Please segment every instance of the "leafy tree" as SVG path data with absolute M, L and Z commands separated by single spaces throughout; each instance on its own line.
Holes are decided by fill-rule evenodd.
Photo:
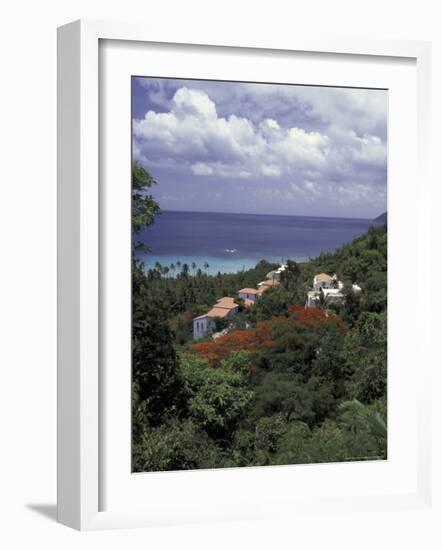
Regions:
M 239 373 L 246 377 L 248 377 L 253 369 L 252 359 L 251 361 L 252 354 L 244 350 L 240 350 L 236 351 L 232 351 L 225 359 L 221 361 L 221 366 L 224 370 Z
M 133 432 L 134 442 L 138 440 L 145 426 L 159 424 L 168 416 L 174 414 L 181 405 L 182 395 L 173 335 L 169 327 L 167 316 L 159 302 L 148 295 L 148 286 L 142 265 L 133 258 L 132 263 L 132 362 L 133 384 Z M 151 175 L 138 163 L 132 165 L 132 217 L 133 235 L 138 234 L 147 226 L 153 223 L 155 215 L 159 212 L 159 206 L 151 196 L 146 193 L 148 188 L 155 183 Z
M 216 468 L 218 451 L 215 445 L 203 431 L 199 429 L 191 420 L 180 421 L 176 420 L 162 425 L 157 428 L 145 430 L 139 442 L 135 443 L 133 454 L 133 471 L 137 472 L 150 471 L 164 471 L 183 470 L 201 468 Z
M 142 268 L 136 264 L 133 270 L 133 276 L 132 345 L 133 379 L 137 386 L 137 393 L 138 401 L 134 405 L 142 408 L 145 412 L 144 422 L 153 425 L 157 425 L 167 416 L 175 413 L 182 402 L 181 382 L 176 354 L 174 346 L 174 338 L 168 324 L 166 315 L 163 311 L 160 304 L 145 299 L 146 291 Z
M 387 431 L 386 424 L 378 412 L 369 407 L 364 405 L 356 400 L 345 402 L 340 405 L 340 413 L 337 420 L 342 429 L 344 434 L 346 453 L 345 459 L 355 459 L 386 458 Z
M 291 296 L 290 303 L 297 303 L 300 299 L 300 294 L 302 290 L 299 286 L 299 282 L 301 273 L 301 269 L 298 263 L 288 259 L 286 268 L 281 274 L 281 284 L 286 290 L 291 292 Z M 303 297 L 306 294 L 302 293 Z
M 306 446 L 305 451 L 308 462 L 318 463 L 323 462 L 337 462 L 346 459 L 345 450 L 345 440 L 343 432 L 334 421 L 330 419 L 326 419 L 323 424 L 314 430 L 311 437 Z
M 149 193 L 148 190 L 157 182 L 138 162 L 134 162 L 132 166 L 132 223 L 133 239 L 135 242 L 135 236 L 145 229 L 145 228 L 153 223 L 156 215 L 160 213 L 160 208 L 158 204 Z M 140 242 L 134 244 L 140 245 Z
M 345 390 L 345 356 L 342 351 L 345 335 L 333 330 L 328 330 L 323 332 L 321 339 L 320 345 L 317 350 L 316 357 L 312 363 L 312 373 L 332 383 L 334 387 L 334 396 L 337 398 L 343 397 Z
M 279 441 L 278 448 L 274 458 L 273 463 L 278 464 L 294 464 L 307 463 L 311 461 L 311 457 L 307 453 L 307 443 L 311 437 L 311 432 L 309 428 L 305 423 L 297 421 L 290 424 Z
M 272 455 L 276 452 L 280 440 L 287 430 L 287 425 L 282 415 L 277 414 L 270 417 L 263 417 L 256 423 L 254 444 L 255 450 L 255 460 L 257 464 L 263 465 L 272 464 Z
M 253 391 L 247 388 L 240 374 L 222 369 L 212 369 L 207 367 L 205 363 L 194 359 L 184 357 L 182 361 L 182 368 L 189 399 L 188 404 L 190 417 L 211 436 L 216 439 L 228 439 L 244 415 L 253 397 Z
M 241 304 L 240 313 L 221 324 L 229 332 L 218 339 L 192 342 L 192 319 L 206 312 L 223 296 L 235 296 L 239 288 L 256 286 L 276 265 L 261 261 L 253 269 L 209 276 L 209 266 L 204 263 L 204 272 L 195 265 L 183 263 L 178 259 L 166 269 L 160 265 L 146 271 L 141 263 L 134 261 L 133 278 L 133 462 L 135 471 L 340 461 L 387 458 L 387 343 L 386 280 L 387 238 L 385 228 L 371 228 L 367 234 L 331 253 L 323 254 L 305 263 L 289 262 L 280 284 L 266 292 L 254 307 L 248 309 Z M 345 284 L 346 302 L 335 309 L 305 308 L 303 303 L 313 275 L 320 271 L 335 273 Z M 362 293 L 355 295 L 350 288 L 353 281 L 361 285 Z

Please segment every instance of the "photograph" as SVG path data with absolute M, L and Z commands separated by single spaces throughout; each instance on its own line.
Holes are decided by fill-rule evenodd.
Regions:
M 132 360 L 132 473 L 387 460 L 387 195 L 388 165 L 388 90 L 288 83 L 205 80 L 139 75 L 131 76 L 131 186 Z

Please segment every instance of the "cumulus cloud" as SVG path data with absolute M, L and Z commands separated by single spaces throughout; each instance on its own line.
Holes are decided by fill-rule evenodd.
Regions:
M 275 119 L 267 119 L 261 124 L 257 125 L 245 117 L 232 114 L 227 117 L 218 117 L 216 105 L 205 92 L 181 87 L 174 93 L 169 112 L 156 112 L 150 109 L 142 119 L 135 119 L 133 123 L 134 150 L 142 161 L 143 155 L 150 157 L 153 151 L 158 161 L 165 162 L 172 158 L 190 169 L 194 175 L 206 176 L 215 174 L 227 177 L 246 177 L 250 175 L 279 176 L 285 172 L 304 168 L 319 167 L 326 165 L 328 137 L 317 132 L 309 132 L 297 127 L 281 128 Z
M 280 168 L 276 165 L 271 165 L 263 164 L 261 167 L 261 171 L 264 176 L 275 177 L 279 177 L 281 174 L 281 168 Z
M 133 154 L 136 159 L 171 181 L 172 173 L 177 180 L 169 184 L 175 188 L 183 181 L 199 187 L 201 197 L 209 185 L 224 186 L 226 194 L 236 192 L 274 200 L 284 209 L 290 201 L 297 205 L 316 203 L 348 207 L 348 211 L 362 212 L 368 203 L 374 211 L 386 209 L 387 147 L 387 95 L 385 91 L 319 87 L 174 80 L 141 78 L 138 83 L 146 95 L 138 97 L 139 108 L 133 119 Z M 239 186 L 241 181 L 248 183 L 243 191 Z M 213 195 L 213 187 L 206 190 Z
M 196 163 L 192 165 L 191 169 L 192 169 L 193 174 L 198 175 L 204 176 L 213 175 L 214 173 L 213 168 L 210 166 L 202 162 L 196 162 Z

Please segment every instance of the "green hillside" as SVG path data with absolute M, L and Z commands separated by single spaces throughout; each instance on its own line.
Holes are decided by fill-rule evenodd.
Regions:
M 271 265 L 263 261 L 256 268 L 245 273 L 211 276 L 199 271 L 192 275 L 184 268 L 175 278 L 168 278 L 157 269 L 144 274 L 139 266 L 134 269 L 134 398 L 133 418 L 134 438 L 133 466 L 136 471 L 242 466 L 386 458 L 386 359 L 387 237 L 386 226 L 371 228 L 365 235 L 329 254 L 325 254 L 299 265 L 291 261 L 280 286 L 266 292 L 257 306 L 242 311 L 234 318 L 228 334 L 214 342 L 211 338 L 195 344 L 191 339 L 191 320 L 196 312 L 204 312 L 219 297 L 230 294 L 245 285 L 256 286 Z M 331 311 L 303 307 L 314 273 L 336 273 L 345 284 L 346 303 Z M 351 292 L 352 282 L 357 282 L 363 290 L 358 296 Z

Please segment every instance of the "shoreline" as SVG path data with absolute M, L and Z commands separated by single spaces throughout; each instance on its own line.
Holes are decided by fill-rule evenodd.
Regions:
M 237 260 L 228 258 L 222 259 L 207 258 L 202 261 L 200 258 L 194 258 L 184 257 L 174 260 L 169 257 L 164 257 L 158 256 L 151 259 L 147 262 L 144 258 L 138 258 L 143 264 L 146 269 L 155 269 L 155 264 L 158 262 L 162 265 L 160 266 L 169 268 L 168 276 L 171 278 L 176 276 L 180 271 L 183 264 L 187 264 L 189 268 L 189 276 L 194 276 L 199 268 L 204 275 L 215 276 L 220 272 L 222 274 L 235 274 L 255 269 L 258 264 L 262 261 L 279 265 L 287 262 L 287 259 L 294 261 L 299 264 L 304 264 L 310 261 L 308 258 L 302 258 L 296 259 L 292 258 L 277 258 L 246 259 L 242 258 Z M 171 272 L 170 267 L 172 263 L 176 267 L 176 273 Z M 209 265 L 209 269 L 203 268 L 206 261 Z M 181 262 L 181 267 L 177 269 L 177 261 Z M 196 263 L 196 268 L 192 269 L 192 263 Z

